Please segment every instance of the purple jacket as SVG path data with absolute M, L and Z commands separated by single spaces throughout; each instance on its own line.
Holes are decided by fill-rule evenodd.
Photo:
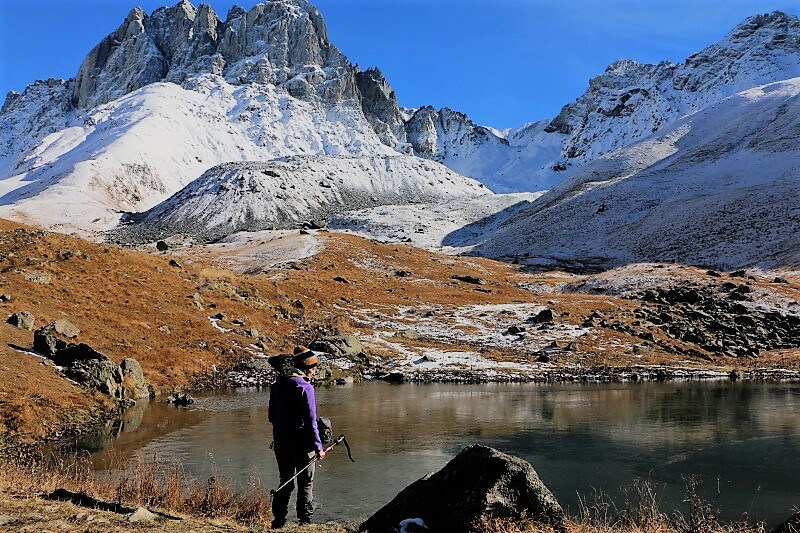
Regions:
M 321 451 L 323 447 L 318 434 L 314 387 L 302 376 L 295 374 L 290 376 L 280 376 L 270 387 L 270 393 L 268 411 L 268 417 L 273 426 L 273 437 L 276 443 L 286 444 L 299 447 L 305 452 Z

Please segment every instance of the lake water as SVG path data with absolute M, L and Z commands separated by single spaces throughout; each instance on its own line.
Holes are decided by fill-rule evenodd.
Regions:
M 528 460 L 568 512 L 576 514 L 580 497 L 592 501 L 595 488 L 616 496 L 637 477 L 649 479 L 658 490 L 662 511 L 685 511 L 682 474 L 697 473 L 705 478 L 705 495 L 712 498 L 726 520 L 739 518 L 743 512 L 774 525 L 786 519 L 800 500 L 800 384 L 716 383 L 568 384 L 483 384 L 479 385 L 367 383 L 317 390 L 318 411 L 333 420 L 334 434 L 345 433 L 357 462 L 351 464 L 342 445 L 321 463 L 315 483 L 316 517 L 321 521 L 365 518 L 393 498 L 400 490 L 428 472 L 440 469 L 465 446 L 477 442 Z M 191 408 L 177 408 L 159 402 L 127 414 L 122 428 L 115 426 L 117 437 L 82 443 L 98 450 L 91 457 L 96 470 L 114 469 L 138 453 L 149 454 L 164 462 L 182 462 L 187 473 L 202 480 L 212 473 L 243 483 L 256 476 L 269 488 L 278 484 L 274 457 L 268 447 L 272 437 L 266 411 L 268 390 L 242 389 L 230 393 L 200 396 Z

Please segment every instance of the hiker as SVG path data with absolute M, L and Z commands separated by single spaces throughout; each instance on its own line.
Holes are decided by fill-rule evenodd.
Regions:
M 272 501 L 273 529 L 285 526 L 290 496 L 294 488 L 294 482 L 289 482 L 296 472 L 298 489 L 296 511 L 301 524 L 307 524 L 311 522 L 313 514 L 313 497 L 312 490 L 315 465 L 309 461 L 324 459 L 325 453 L 318 432 L 314 389 L 310 382 L 318 363 L 318 354 L 304 346 L 298 346 L 294 350 L 292 371 L 279 376 L 270 387 L 268 417 L 273 426 L 274 450 L 277 462 L 281 486 L 289 481 L 286 486 L 276 492 Z

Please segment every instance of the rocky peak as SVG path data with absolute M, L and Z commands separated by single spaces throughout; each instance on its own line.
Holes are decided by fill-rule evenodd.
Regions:
M 378 134 L 384 144 L 394 147 L 406 142 L 406 135 L 403 115 L 400 109 L 394 92 L 378 68 L 370 68 L 365 71 L 356 73 L 356 82 L 361 98 L 361 104 L 363 112 L 373 128 Z
M 149 16 L 139 8 L 133 9 L 118 30 L 107 37 L 87 55 L 77 75 L 73 95 L 73 103 L 80 108 L 89 108 L 107 102 L 150 83 L 161 81 L 180 83 L 198 74 L 209 73 L 224 76 L 231 84 L 260 83 L 278 85 L 287 84 L 287 88 L 293 96 L 322 104 L 335 104 L 343 100 L 357 100 L 353 68 L 339 50 L 329 44 L 326 26 L 318 10 L 304 0 L 275 0 L 258 4 L 249 10 L 234 6 L 223 23 L 206 3 L 196 8 L 187 0 L 183 0 L 172 7 L 159 8 Z
M 647 137 L 678 118 L 703 108 L 745 89 L 779 80 L 800 76 L 800 22 L 797 17 L 778 12 L 747 18 L 719 42 L 691 55 L 682 65 L 665 62 L 657 64 L 642 64 L 629 60 L 616 61 L 607 67 L 604 73 L 591 79 L 586 93 L 562 109 L 558 116 L 549 123 L 545 131 L 569 135 L 561 155 L 579 164 Z

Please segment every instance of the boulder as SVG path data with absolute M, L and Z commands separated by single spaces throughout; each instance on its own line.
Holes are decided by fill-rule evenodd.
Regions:
M 20 311 L 22 312 L 15 313 L 11 315 L 7 318 L 6 322 L 20 329 L 30 331 L 34 329 L 34 325 L 35 319 L 33 315 L 29 312 L 25 311 Z
M 34 351 L 47 357 L 53 356 L 60 350 L 67 348 L 68 342 L 56 334 L 52 323 L 38 329 L 34 332 L 33 345 Z
M 313 341 L 309 346 L 312 350 L 324 352 L 330 354 L 335 357 L 339 357 L 356 358 L 362 351 L 362 346 L 360 340 L 355 335 L 339 335 L 324 337 Z
M 553 322 L 554 316 L 552 310 L 548 308 L 545 308 L 537 313 L 529 317 L 528 322 L 532 324 L 548 324 Z
M 80 330 L 68 320 L 63 318 L 59 319 L 52 323 L 53 330 L 58 334 L 64 337 L 69 338 L 76 338 L 80 334 Z
M 397 531 L 401 521 L 410 517 L 420 518 L 431 531 L 484 531 L 486 522 L 496 518 L 520 519 L 525 518 L 563 530 L 564 512 L 552 493 L 541 481 L 532 466 L 524 460 L 481 445 L 473 445 L 464 449 L 439 472 L 429 474 L 410 485 L 360 526 L 360 531 L 379 532 Z
M 178 406 L 187 406 L 192 404 L 196 401 L 188 393 L 182 392 L 176 392 L 169 395 L 166 399 L 167 403 L 172 404 Z
M 52 358 L 57 365 L 65 367 L 65 375 L 69 378 L 84 386 L 91 388 L 118 399 L 124 399 L 126 395 L 122 385 L 123 375 L 121 368 L 106 356 L 98 352 L 85 343 L 71 345 L 58 351 Z
M 132 358 L 124 358 L 120 365 L 120 369 L 123 377 L 126 381 L 131 393 L 134 398 L 145 398 L 149 397 L 149 388 L 144 376 L 142 368 L 139 362 Z
M 800 531 L 800 510 L 798 510 L 786 521 L 773 530 L 772 533 L 795 533 Z
M 481 285 L 485 285 L 487 283 L 485 279 L 469 275 L 452 275 L 451 278 L 452 279 L 460 281 L 471 284 Z

